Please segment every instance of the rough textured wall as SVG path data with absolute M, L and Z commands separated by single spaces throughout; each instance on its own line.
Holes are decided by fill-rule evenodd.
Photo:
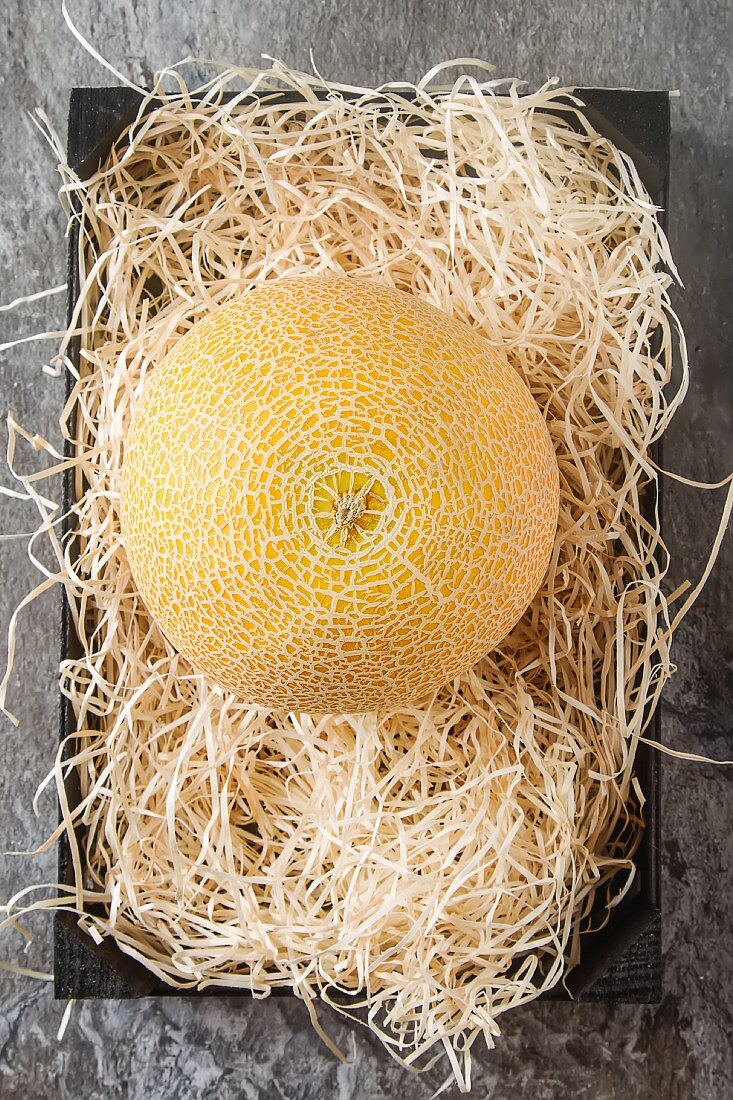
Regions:
M 311 46 L 319 69 L 331 78 L 368 82 L 418 76 L 438 59 L 478 55 L 495 62 L 498 72 L 537 81 L 556 75 L 567 84 L 680 89 L 673 106 L 671 239 L 686 290 L 675 298 L 687 330 L 693 369 L 691 392 L 666 439 L 666 463 L 700 480 L 720 477 L 733 467 L 731 411 L 731 231 L 730 16 L 724 2 L 691 0 L 535 4 L 531 1 L 313 0 L 227 3 L 208 0 L 70 0 L 77 24 L 110 59 L 136 80 L 145 81 L 154 69 L 189 54 L 256 65 L 263 51 L 306 67 Z M 660 1007 L 534 1004 L 508 1017 L 498 1051 L 476 1055 L 474 1096 L 496 1100 L 515 1096 L 711 1100 L 732 1094 L 733 1074 L 729 1037 L 732 1025 L 730 770 L 666 761 L 663 812 L 665 993 Z M 312 1033 L 303 1006 L 288 999 L 244 1004 L 222 1000 L 78 1005 L 63 1044 L 54 1039 L 62 1009 L 46 986 L 0 972 L 0 1098 L 204 1098 L 384 1100 L 429 1097 L 441 1078 L 412 1079 L 402 1072 L 367 1033 L 351 1034 L 335 1017 L 323 1021 L 356 1058 L 340 1067 Z M 65 30 L 57 0 L 4 0 L 0 63 L 3 156 L 0 160 L 0 263 L 3 301 L 65 281 L 64 221 L 57 204 L 53 159 L 25 112 L 41 105 L 63 135 L 70 86 L 112 81 Z M 17 732 L 3 721 L 0 778 L 0 851 L 32 847 L 45 838 L 57 815 L 52 795 L 35 818 L 31 798 L 50 761 L 58 732 L 56 682 L 58 594 L 51 594 L 24 616 L 10 701 L 22 724 Z M 666 694 L 664 736 L 673 747 L 729 757 L 733 692 L 733 551 L 729 534 L 721 560 L 703 596 L 680 629 L 675 649 L 678 674 Z M 51 344 L 31 344 L 0 354 L 0 407 L 52 438 L 62 403 L 63 382 L 40 372 Z M 723 494 L 700 494 L 668 482 L 664 517 L 677 580 L 698 575 L 717 523 Z M 0 624 L 35 578 L 20 541 L 0 546 Z M 0 340 L 64 324 L 62 295 L 0 319 Z M 53 878 L 55 855 L 30 860 L 0 854 L 0 898 L 28 883 Z M 0 525 L 4 533 L 31 530 L 34 512 L 27 505 L 1 500 Z M 51 920 L 36 918 L 29 964 L 51 966 Z M 9 958 L 18 940 L 4 939 L 0 957 Z

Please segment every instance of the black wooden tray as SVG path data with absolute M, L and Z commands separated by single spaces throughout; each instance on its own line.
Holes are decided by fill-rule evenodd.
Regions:
M 655 1003 L 661 999 L 660 756 L 645 745 L 638 746 L 636 773 L 646 799 L 647 824 L 636 859 L 638 870 L 634 886 L 602 931 L 583 936 L 580 963 L 569 975 L 566 983 L 574 999 L 620 1003 Z M 56 915 L 54 949 L 55 996 L 59 998 L 127 998 L 137 996 L 195 996 L 225 994 L 247 998 L 243 990 L 178 990 L 170 987 L 107 939 L 97 946 L 78 926 L 75 915 L 62 911 Z M 653 200 L 661 207 L 660 220 L 665 229 L 668 191 L 670 124 L 668 93 L 593 89 L 577 89 L 590 123 L 633 159 Z M 74 88 L 71 94 L 68 127 L 68 162 L 83 178 L 95 171 L 121 133 L 134 119 L 141 101 L 138 94 L 127 88 Z M 80 646 L 64 596 L 61 629 L 61 658 L 79 656 Z M 79 291 L 77 264 L 78 229 L 74 228 L 69 245 L 69 313 Z M 59 845 L 59 883 L 74 882 L 68 843 L 63 837 Z M 60 720 L 61 742 L 76 728 L 72 705 L 62 697 Z M 64 514 L 73 502 L 73 476 L 68 470 L 64 487 Z M 80 798 L 73 772 L 67 781 L 69 805 L 74 806 Z M 568 994 L 560 986 L 544 995 L 551 999 L 567 999 Z M 660 740 L 660 707 L 653 718 L 653 736 Z M 70 347 L 71 360 L 79 366 L 79 340 Z M 646 500 L 651 515 L 654 503 Z M 654 457 L 661 462 L 658 449 Z

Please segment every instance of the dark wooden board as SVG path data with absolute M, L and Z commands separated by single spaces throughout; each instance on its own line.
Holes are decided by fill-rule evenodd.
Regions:
M 604 930 L 583 937 L 581 964 L 567 977 L 570 994 L 577 1000 L 619 1003 L 656 1003 L 661 999 L 660 762 L 658 754 L 641 745 L 637 758 L 637 774 L 646 798 L 647 825 L 637 859 L 638 871 L 635 886 Z M 200 993 L 171 989 L 108 940 L 97 946 L 77 925 L 72 913 L 56 914 L 54 959 L 55 995 L 60 998 L 126 998 L 138 996 L 205 995 L 248 996 L 239 989 Z M 655 202 L 663 208 L 659 219 L 666 228 L 669 166 L 670 124 L 669 100 L 666 93 L 594 89 L 578 89 L 590 123 L 634 159 L 642 179 Z M 84 177 L 94 171 L 122 131 L 134 120 L 140 101 L 136 92 L 126 88 L 75 88 L 71 94 L 68 129 L 68 162 Z M 79 645 L 64 596 L 61 627 L 61 656 L 77 654 Z M 78 294 L 78 274 L 75 260 L 78 236 L 72 233 L 69 252 L 69 309 Z M 62 839 L 59 845 L 59 882 L 72 882 L 68 844 Z M 69 703 L 61 699 L 61 740 L 74 728 L 74 717 Z M 72 501 L 73 485 L 70 472 L 65 479 L 65 513 Z M 653 718 L 653 736 L 660 740 L 661 707 Z M 560 987 L 547 994 L 548 999 L 567 999 L 568 993 Z M 79 796 L 71 777 L 67 794 L 72 806 Z M 78 366 L 79 341 L 69 349 Z

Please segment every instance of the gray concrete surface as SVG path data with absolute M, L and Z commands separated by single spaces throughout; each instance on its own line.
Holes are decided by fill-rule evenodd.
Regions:
M 439 58 L 482 55 L 500 71 L 536 82 L 552 74 L 579 85 L 679 88 L 673 111 L 672 244 L 687 289 L 675 297 L 687 330 L 694 373 L 689 398 L 667 438 L 668 465 L 699 479 L 722 477 L 733 465 L 731 418 L 731 141 L 730 8 L 718 0 L 612 0 L 484 3 L 480 0 L 221 2 L 206 0 L 69 0 L 78 24 L 116 64 L 136 80 L 188 53 L 255 64 L 263 51 L 306 66 L 311 46 L 320 69 L 335 79 L 370 81 L 418 75 Z M 497 1052 L 476 1055 L 475 1097 L 708 1100 L 733 1096 L 733 950 L 731 946 L 731 770 L 674 762 L 666 764 L 664 783 L 665 994 L 660 1007 L 534 1004 L 508 1017 Z M 226 1001 L 78 1005 L 63 1044 L 54 1038 L 64 1005 L 54 1002 L 47 986 L 0 972 L 0 1098 L 205 1098 L 384 1100 L 429 1097 L 439 1078 L 408 1078 L 366 1034 L 354 1035 L 355 1059 L 339 1067 L 311 1031 L 302 1005 L 286 1000 L 242 1004 Z M 41 105 L 63 133 L 69 89 L 73 84 L 105 84 L 110 80 L 64 29 L 58 0 L 3 0 L 0 15 L 0 262 L 3 301 L 65 280 L 65 248 L 52 159 L 27 119 L 26 109 Z M 30 811 L 31 797 L 51 758 L 57 731 L 56 646 L 58 595 L 50 595 L 22 619 L 11 699 L 21 727 L 0 729 L 0 850 L 32 847 L 45 837 L 56 816 L 52 797 L 43 800 L 39 818 Z M 677 748 L 730 757 L 733 705 L 732 545 L 728 534 L 721 560 L 703 596 L 681 629 L 674 649 L 678 672 L 665 700 L 664 739 Z M 0 358 L 0 406 L 52 438 L 62 402 L 62 383 L 40 372 L 48 346 L 30 344 Z M 701 494 L 669 482 L 666 488 L 666 523 L 675 580 L 698 574 L 718 520 L 722 494 Z M 20 542 L 0 543 L 0 624 L 35 578 Z M 0 318 L 0 341 L 62 323 L 65 303 L 60 297 Z M 53 875 L 53 855 L 29 859 L 0 855 L 0 896 Z M 50 967 L 51 921 L 36 918 L 28 964 Z M 2 532 L 28 531 L 34 523 L 30 507 L 0 499 Z M 14 957 L 18 940 L 4 937 L 0 957 Z M 344 1027 L 328 1019 L 337 1038 L 348 1043 Z

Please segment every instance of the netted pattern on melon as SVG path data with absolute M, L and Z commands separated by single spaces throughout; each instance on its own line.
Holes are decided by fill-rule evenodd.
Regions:
M 251 292 L 198 323 L 151 375 L 127 444 L 123 475 L 123 536 L 137 583 L 147 606 L 182 653 L 217 683 L 250 702 L 314 711 L 365 711 L 412 701 L 470 668 L 504 637 L 526 608 L 547 567 L 557 522 L 558 471 L 549 435 L 539 411 L 518 373 L 465 324 L 406 294 L 359 280 L 295 278 Z M 338 481 L 346 472 L 383 495 L 383 508 L 373 531 L 358 525 L 359 492 L 338 494 Z M 327 489 L 331 477 L 333 524 L 324 528 L 314 488 Z M 350 540 L 329 538 L 340 526 Z

